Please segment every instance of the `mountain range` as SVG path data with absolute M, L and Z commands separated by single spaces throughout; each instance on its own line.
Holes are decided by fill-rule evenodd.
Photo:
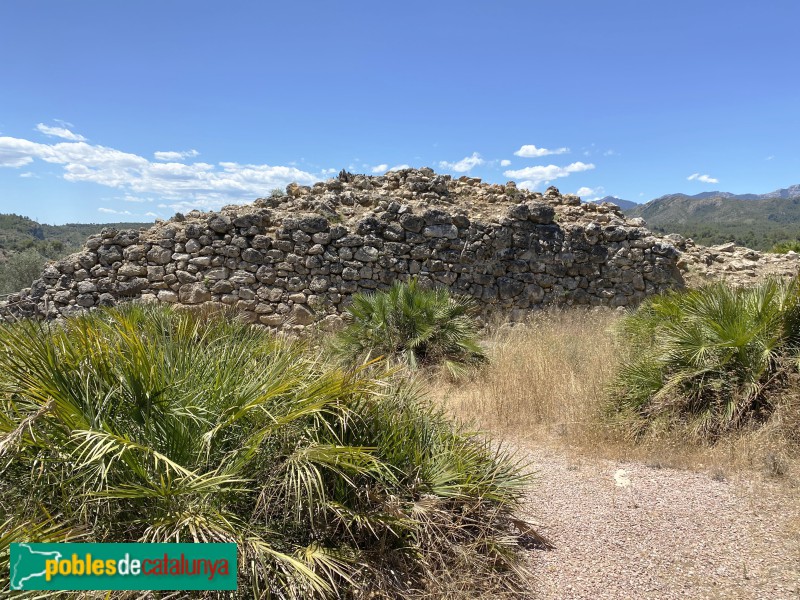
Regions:
M 737 194 L 721 191 L 711 191 L 690 195 L 681 193 L 669 194 L 658 197 L 646 203 L 639 203 L 632 201 L 623 199 L 613 196 L 606 196 L 596 201 L 599 202 L 611 202 L 617 205 L 626 212 L 637 207 L 643 206 L 665 200 L 680 198 L 702 200 L 710 198 L 716 198 L 742 200 L 787 199 L 800 197 L 800 184 L 796 184 L 788 187 L 779 189 L 765 194 Z
M 663 233 L 677 233 L 703 244 L 716 244 L 731 241 L 753 248 L 766 250 L 782 242 L 800 239 L 800 184 L 762 194 L 736 194 L 719 191 L 704 192 L 693 195 L 679 193 L 665 195 L 643 204 L 639 204 L 613 197 L 602 198 L 619 205 L 627 215 L 644 218 L 651 229 Z

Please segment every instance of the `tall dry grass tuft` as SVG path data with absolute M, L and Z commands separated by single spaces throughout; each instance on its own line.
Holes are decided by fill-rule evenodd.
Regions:
M 612 312 L 574 311 L 543 312 L 525 325 L 497 328 L 486 342 L 490 366 L 469 382 L 456 385 L 437 382 L 436 392 L 448 408 L 460 418 L 473 422 L 480 428 L 521 438 L 539 437 L 543 434 L 552 434 L 568 440 L 579 439 L 585 444 L 607 439 L 611 433 L 602 421 L 605 391 L 615 372 L 617 361 L 611 327 L 618 317 Z
M 452 414 L 484 431 L 524 443 L 556 446 L 566 449 L 570 456 L 642 461 L 653 466 L 700 469 L 728 475 L 741 470 L 755 470 L 766 476 L 789 476 L 794 480 L 800 476 L 800 403 L 794 393 L 775 400 L 776 409 L 767 422 L 724 434 L 713 444 L 704 444 L 684 430 L 654 430 L 645 436 L 634 437 L 628 428 L 608 416 L 612 379 L 620 368 L 626 340 L 617 334 L 620 312 L 545 311 L 526 324 L 513 327 L 497 327 L 485 341 L 490 364 L 473 379 L 452 384 L 442 378 L 431 381 L 431 392 Z

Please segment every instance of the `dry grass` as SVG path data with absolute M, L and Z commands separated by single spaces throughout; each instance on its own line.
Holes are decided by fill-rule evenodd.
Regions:
M 783 401 L 770 420 L 759 428 L 727 435 L 711 447 L 698 442 L 688 443 L 684 432 L 668 432 L 638 440 L 632 439 L 623 428 L 610 423 L 604 416 L 607 388 L 617 368 L 619 352 L 613 329 L 620 313 L 574 310 L 542 313 L 525 325 L 498 327 L 486 341 L 491 365 L 471 382 L 452 384 L 440 378 L 432 382 L 431 391 L 453 414 L 483 430 L 505 439 L 560 447 L 576 460 L 586 456 L 639 461 L 651 466 L 700 469 L 721 477 L 728 477 L 741 470 L 756 471 L 767 477 L 780 477 L 793 482 L 800 481 L 800 402 L 794 397 Z
M 486 342 L 491 366 L 470 382 L 450 385 L 442 381 L 436 381 L 435 391 L 452 411 L 462 419 L 475 422 L 479 427 L 493 432 L 522 438 L 539 437 L 544 433 L 570 439 L 597 436 L 605 390 L 616 366 L 613 337 L 609 330 L 616 317 L 610 312 L 577 311 L 542 313 L 525 325 L 498 328 Z

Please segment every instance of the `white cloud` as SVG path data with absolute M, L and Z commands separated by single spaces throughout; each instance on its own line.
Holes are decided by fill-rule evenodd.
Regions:
M 0 137 L 0 167 L 18 168 L 29 164 L 33 162 L 33 158 L 26 153 L 25 149 L 16 144 L 10 144 L 4 145 L 1 140 L 13 140 L 16 138 L 6 138 Z
M 766 161 L 770 161 L 774 159 L 775 157 L 774 155 L 770 155 L 765 158 Z
M 439 164 L 441 168 L 448 169 L 457 172 L 468 172 L 474 167 L 482 165 L 485 162 L 478 152 L 474 152 L 471 156 L 463 158 L 459 161 L 455 162 L 440 161 Z
M 24 172 L 19 175 L 19 177 L 24 178 L 38 178 L 38 177 L 35 173 L 31 172 Z
M 609 149 L 604 152 L 603 151 L 603 156 L 613 156 L 617 154 L 613 149 Z
M 540 166 L 533 166 L 515 170 L 504 171 L 504 175 L 512 178 L 524 180 L 518 185 L 527 189 L 533 189 L 543 183 L 548 183 L 554 179 L 566 177 L 573 173 L 595 169 L 595 165 L 590 163 L 588 164 L 579 161 L 570 164 L 564 167 L 554 165 Z
M 157 160 L 166 161 L 180 161 L 189 158 L 193 158 L 199 156 L 199 152 L 193 149 L 186 151 L 158 151 L 154 152 L 154 156 Z
M 695 173 L 686 178 L 690 181 L 694 180 L 699 181 L 704 183 L 715 184 L 719 182 L 719 180 L 708 175 L 704 174 Z
M 405 163 L 392 166 L 391 167 L 385 163 L 380 164 L 372 166 L 365 164 L 362 165 L 365 170 L 368 170 L 372 173 L 376 175 L 382 175 L 391 171 L 395 171 L 412 168 L 411 166 Z
M 40 132 L 51 137 L 56 137 L 72 141 L 87 141 L 84 136 L 75 133 L 65 127 L 58 127 L 48 126 L 40 122 L 35 128 Z M 62 122 L 62 124 L 71 126 L 72 125 Z
M 112 148 L 82 142 L 39 143 L 19 138 L 0 136 L 0 166 L 20 167 L 38 160 L 63 166 L 63 179 L 72 182 L 89 182 L 120 190 L 132 196 L 142 195 L 157 197 L 175 210 L 190 210 L 194 208 L 217 209 L 227 203 L 251 201 L 277 187 L 283 187 L 293 181 L 303 184 L 314 183 L 320 176 L 289 166 L 222 162 L 215 165 L 202 162 L 187 164 L 171 162 L 153 162 L 144 157 Z
M 575 195 L 580 196 L 583 200 L 588 201 L 595 201 L 600 199 L 605 196 L 605 190 L 603 186 L 599 186 L 595 188 L 585 186 L 581 186 L 575 193 Z
M 124 211 L 120 211 L 113 209 L 105 207 L 98 207 L 97 211 L 106 214 L 111 214 L 126 215 L 131 216 L 132 214 L 131 212 L 126 210 Z
M 107 215 L 116 215 L 120 217 L 123 217 L 127 220 L 134 220 L 138 221 L 144 218 L 154 219 L 167 217 L 167 215 L 160 215 L 151 211 L 142 213 L 134 212 L 127 210 L 119 210 L 103 206 L 104 207 L 98 207 L 97 211 Z
M 500 162 L 500 166 L 502 167 L 506 167 L 511 165 L 511 161 L 507 159 L 502 159 Z
M 564 147 L 555 149 L 538 148 L 534 145 L 523 145 L 518 151 L 514 152 L 514 155 L 525 158 L 532 158 L 541 157 L 549 155 L 555 155 L 564 154 L 569 152 L 569 148 Z

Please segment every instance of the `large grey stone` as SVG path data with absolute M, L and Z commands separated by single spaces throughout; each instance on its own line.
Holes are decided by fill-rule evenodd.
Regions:
M 179 290 L 179 301 L 184 304 L 199 304 L 211 300 L 212 296 L 209 290 L 202 283 L 189 283 L 181 286 Z
M 456 239 L 458 236 L 458 230 L 454 224 L 435 224 L 424 228 L 423 235 L 430 238 L 437 238 Z

